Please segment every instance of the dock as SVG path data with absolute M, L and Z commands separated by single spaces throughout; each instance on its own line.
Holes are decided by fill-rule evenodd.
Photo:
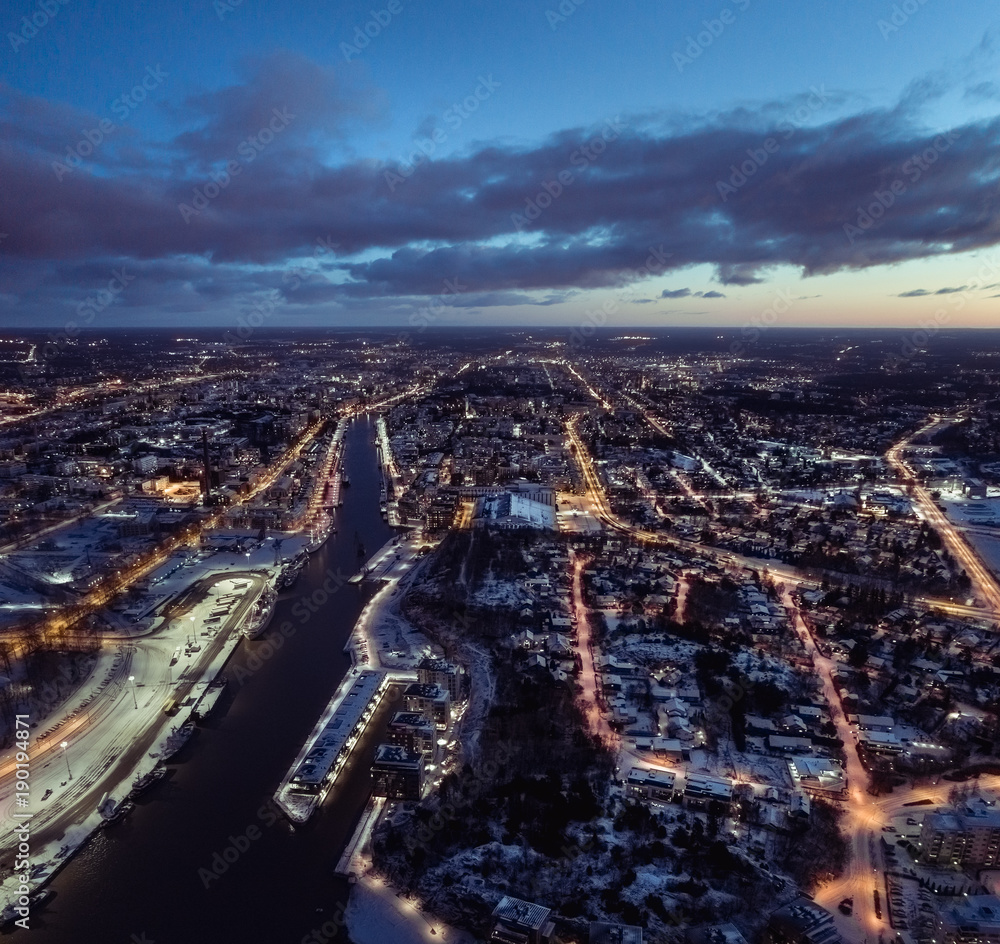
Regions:
M 387 801 L 385 797 L 377 797 L 373 796 L 369 800 L 351 839 L 344 851 L 335 869 L 335 874 L 349 879 L 354 878 L 364 871 L 363 856 L 368 847 L 373 830 L 385 807 Z
M 303 823 L 307 821 L 329 792 L 378 708 L 391 680 L 388 673 L 367 669 L 362 671 L 353 670 L 343 681 L 319 719 L 274 795 L 277 804 L 294 823 Z

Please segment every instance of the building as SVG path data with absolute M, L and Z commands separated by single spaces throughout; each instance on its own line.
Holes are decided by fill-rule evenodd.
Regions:
M 676 778 L 676 774 L 672 771 L 649 769 L 631 768 L 626 779 L 626 793 L 630 796 L 667 802 L 672 800 Z
M 810 794 L 833 799 L 842 798 L 847 788 L 847 779 L 844 769 L 836 762 L 827 758 L 796 756 L 788 759 L 789 771 L 796 786 Z
M 158 461 L 156 455 L 144 455 L 134 460 L 132 464 L 135 471 L 141 474 L 153 472 L 157 469 Z
M 393 799 L 418 800 L 422 797 L 425 782 L 424 759 L 423 754 L 395 744 L 380 744 L 377 748 L 372 767 L 374 795 Z
M 809 898 L 799 897 L 771 914 L 767 927 L 767 938 L 774 944 L 839 944 L 841 938 L 835 926 L 833 914 Z
M 732 924 L 727 924 L 688 929 L 686 933 L 686 944 L 747 944 L 746 940 L 740 931 Z
M 683 795 L 685 803 L 692 808 L 701 809 L 706 809 L 713 800 L 727 805 L 732 802 L 733 794 L 733 782 L 727 779 L 716 778 L 694 773 L 686 773 Z
M 498 494 L 488 495 L 477 500 L 473 515 L 473 526 L 507 529 L 530 528 L 546 530 L 556 530 L 556 515 L 554 506 L 517 493 L 503 492 Z
M 919 840 L 921 859 L 928 864 L 959 869 L 964 868 L 991 868 L 1000 865 L 1000 810 L 983 806 L 961 808 L 928 813 L 924 819 Z
M 901 754 L 904 747 L 894 733 L 878 731 L 862 731 L 858 733 L 857 739 L 859 746 L 863 747 L 868 753 L 887 756 L 893 756 Z
M 386 739 L 388 743 L 406 748 L 411 751 L 421 753 L 429 762 L 435 759 L 438 733 L 435 724 L 420 712 L 399 711 L 394 713 L 387 727 Z
M 954 900 L 954 904 L 949 904 L 940 908 L 936 928 L 936 940 L 941 944 L 1000 944 L 1000 898 L 993 895 L 978 895 Z
M 591 922 L 589 930 L 589 944 L 642 944 L 643 938 L 642 928 L 638 927 L 604 922 Z
M 321 794 L 335 780 L 380 702 L 387 687 L 387 676 L 366 669 L 359 674 L 305 756 L 296 768 L 289 782 L 289 791 L 299 794 Z
M 411 683 L 404 691 L 404 706 L 407 711 L 414 711 L 422 713 L 433 719 L 439 730 L 446 730 L 450 723 L 450 697 L 447 690 L 437 685 L 418 683 Z
M 452 702 L 460 701 L 464 696 L 464 673 L 456 666 L 443 659 L 428 657 L 423 658 L 418 666 L 418 683 L 436 685 L 447 690 Z
M 965 481 L 963 491 L 966 496 L 972 498 L 987 498 L 987 486 L 981 479 L 970 479 Z
M 537 904 L 505 896 L 493 910 L 493 929 L 489 940 L 501 944 L 549 944 L 553 939 L 555 927 L 551 917 L 551 909 Z

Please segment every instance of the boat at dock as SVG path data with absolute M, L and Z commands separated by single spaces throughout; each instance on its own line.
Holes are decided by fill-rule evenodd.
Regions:
M 313 528 L 310 533 L 310 538 L 304 549 L 310 554 L 314 553 L 322 547 L 331 534 L 336 533 L 332 520 L 328 515 L 323 515 L 319 521 Z
M 162 763 L 158 763 L 155 767 L 144 775 L 136 778 L 128 795 L 128 799 L 134 801 L 145 791 L 155 783 L 166 775 L 166 770 Z
M 123 819 L 135 808 L 134 803 L 127 799 L 125 799 L 107 813 L 102 813 L 102 821 L 99 828 L 105 829 L 119 822 Z
M 195 726 L 193 721 L 188 721 L 179 728 L 173 730 L 169 736 L 163 750 L 162 759 L 167 761 L 176 756 L 192 736 Z
M 248 639 L 255 639 L 262 635 L 269 624 L 274 612 L 274 606 L 277 595 L 273 588 L 267 587 L 255 605 L 242 630 L 244 637 Z
M 215 708 L 227 684 L 225 679 L 218 679 L 212 682 L 193 707 L 192 716 L 199 721 L 205 721 Z

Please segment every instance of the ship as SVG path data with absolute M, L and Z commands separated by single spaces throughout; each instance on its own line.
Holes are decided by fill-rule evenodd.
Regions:
M 349 475 L 345 471 L 342 476 L 342 483 L 345 487 L 349 487 L 351 483 Z
M 215 708 L 227 684 L 225 679 L 216 679 L 209 686 L 195 704 L 192 711 L 192 716 L 199 721 L 205 721 Z
M 162 758 L 165 762 L 171 759 L 180 751 L 190 738 L 194 731 L 195 727 L 193 721 L 188 721 L 179 728 L 173 730 L 167 740 L 162 753 Z
M 130 800 L 126 799 L 106 813 L 102 812 L 102 821 L 99 828 L 105 829 L 119 822 L 134 809 L 134 804 Z
M 313 531 L 310 536 L 310 539 L 305 548 L 308 553 L 313 554 L 322 547 L 328 538 L 336 529 L 332 527 L 332 523 L 328 522 L 325 526 L 321 526 Z
M 244 636 L 249 639 L 256 639 L 265 631 L 273 615 L 276 596 L 275 590 L 268 587 L 257 601 L 251 614 L 244 626 L 242 631 Z
M 135 800 L 146 790 L 165 775 L 166 771 L 162 763 L 157 763 L 157 765 L 145 775 L 136 778 L 128 795 L 128 800 Z

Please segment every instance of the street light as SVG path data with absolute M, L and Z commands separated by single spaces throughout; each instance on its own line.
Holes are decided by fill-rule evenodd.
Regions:
M 131 688 L 133 696 L 134 706 L 137 711 L 137 707 L 138 708 L 135 691 L 135 683 L 134 685 L 135 677 L 129 675 L 128 680 L 131 684 Z
M 68 741 L 61 741 L 61 747 L 63 751 L 64 760 L 66 761 L 67 770 L 68 774 L 68 779 L 73 780 L 66 750 L 68 746 Z

